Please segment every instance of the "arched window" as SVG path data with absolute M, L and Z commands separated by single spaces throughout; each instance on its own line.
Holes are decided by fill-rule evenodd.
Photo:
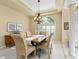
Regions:
M 51 18 L 53 17 L 43 17 L 43 22 L 42 20 L 41 24 L 38 24 L 38 31 L 40 34 L 44 33 L 45 34 L 49 34 L 53 32 L 55 32 L 55 23 L 53 19 Z

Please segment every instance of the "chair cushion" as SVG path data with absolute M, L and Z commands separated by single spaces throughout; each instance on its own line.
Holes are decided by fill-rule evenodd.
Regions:
M 28 55 L 34 51 L 35 49 L 35 47 L 30 45 L 27 45 L 27 55 Z

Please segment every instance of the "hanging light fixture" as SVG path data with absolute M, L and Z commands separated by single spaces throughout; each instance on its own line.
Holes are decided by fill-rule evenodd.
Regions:
M 39 7 L 40 3 L 40 0 L 38 0 L 38 12 L 36 16 L 34 17 L 34 21 L 38 23 L 36 24 L 40 24 L 42 18 L 40 14 L 39 9 L 40 5 Z

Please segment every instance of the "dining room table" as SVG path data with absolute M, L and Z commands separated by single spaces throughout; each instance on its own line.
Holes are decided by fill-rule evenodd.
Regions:
M 37 56 L 37 46 L 44 42 L 48 36 L 42 35 L 33 35 L 24 39 L 26 40 L 28 45 L 30 45 L 35 46 L 36 50 L 36 53 L 35 53 Z

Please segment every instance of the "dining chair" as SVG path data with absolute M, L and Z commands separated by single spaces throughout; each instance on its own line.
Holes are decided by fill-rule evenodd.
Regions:
M 26 32 L 20 32 L 20 36 L 23 38 L 27 37 L 26 34 Z
M 32 33 L 28 31 L 26 33 L 26 37 L 28 37 L 32 36 Z
M 34 51 L 35 49 L 36 48 L 32 46 L 28 46 L 25 39 L 24 39 L 19 35 L 12 35 L 13 38 L 16 46 L 16 51 L 17 59 L 27 59 L 28 55 Z
M 47 39 L 49 41 L 45 42 L 44 42 L 36 48 L 41 49 L 47 49 L 48 51 L 48 59 L 50 59 L 51 50 L 52 46 L 52 44 L 54 37 L 52 32 Z

